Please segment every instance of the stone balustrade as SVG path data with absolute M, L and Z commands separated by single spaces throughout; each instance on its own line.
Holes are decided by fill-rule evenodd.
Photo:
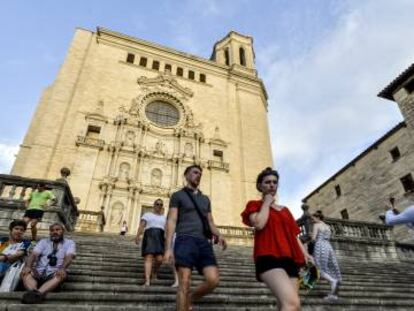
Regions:
M 209 160 L 208 163 L 208 167 L 211 169 L 215 169 L 222 170 L 228 172 L 229 170 L 229 163 L 221 161 L 211 160 Z
M 46 230 L 50 224 L 57 221 L 63 223 L 68 231 L 74 231 L 78 215 L 77 206 L 67 183 L 58 181 L 43 180 L 3 174 L 0 174 L 0 227 L 7 227 L 9 223 L 12 219 L 22 219 L 25 209 L 25 202 L 28 198 L 31 191 L 35 190 L 39 183 L 44 183 L 47 189 L 52 191 L 57 199 L 51 205 L 44 208 L 45 213 L 38 229 Z
M 331 240 L 353 240 L 388 243 L 393 240 L 391 231 L 391 227 L 381 224 L 359 221 L 336 219 L 330 218 L 326 218 L 324 222 L 329 225 L 332 233 Z M 306 224 L 300 224 L 301 231 L 301 235 L 310 235 L 312 232 L 306 232 Z
M 84 136 L 77 136 L 76 144 L 77 146 L 82 145 L 100 149 L 101 150 L 104 148 L 105 142 L 104 140 L 90 137 Z
M 77 223 L 76 230 L 82 232 L 103 232 L 103 229 L 106 222 L 105 216 L 103 212 L 104 211 L 96 211 L 80 210 L 79 213 L 78 221 Z

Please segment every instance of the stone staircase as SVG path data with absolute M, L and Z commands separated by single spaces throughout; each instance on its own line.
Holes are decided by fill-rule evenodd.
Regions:
M 171 269 L 166 266 L 162 267 L 158 279 L 149 287 L 139 286 L 143 281 L 143 262 L 138 248 L 132 241 L 132 237 L 123 238 L 112 235 L 76 234 L 71 237 L 77 242 L 78 256 L 71 268 L 68 278 L 61 292 L 50 293 L 43 305 L 31 305 L 29 310 L 49 310 L 98 311 L 115 310 L 158 310 L 175 310 L 175 289 L 170 287 L 173 281 Z M 414 310 L 414 276 L 413 263 L 393 260 L 378 262 L 360 259 L 356 260 L 349 256 L 339 257 L 344 280 L 339 293 L 341 299 L 332 303 L 323 300 L 323 296 L 329 291 L 328 283 L 320 282 L 316 288 L 309 293 L 301 292 L 302 309 L 307 311 L 332 310 Z M 220 266 L 221 278 L 220 284 L 216 291 L 195 305 L 195 310 L 227 310 L 232 311 L 249 310 L 253 311 L 276 310 L 276 300 L 270 294 L 269 290 L 255 280 L 250 247 L 231 246 L 224 253 L 217 248 L 216 252 Z M 27 310 L 28 306 L 20 304 L 21 292 L 0 293 L 0 311 L 10 311 Z M 194 273 L 193 287 L 202 280 Z

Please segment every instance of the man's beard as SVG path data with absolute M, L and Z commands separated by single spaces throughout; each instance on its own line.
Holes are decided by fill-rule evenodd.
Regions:
M 52 236 L 50 237 L 51 241 L 56 242 L 61 242 L 63 239 L 63 235 L 58 235 L 60 236 Z

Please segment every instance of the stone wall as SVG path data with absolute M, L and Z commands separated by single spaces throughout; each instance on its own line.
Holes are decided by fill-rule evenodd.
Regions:
M 234 63 L 235 59 L 227 66 L 220 57 L 216 61 L 204 59 L 100 28 L 96 33 L 78 29 L 71 44 L 65 61 L 55 81 L 44 93 L 11 172 L 23 176 L 53 179 L 62 166 L 68 167 L 72 173 L 68 180 L 74 194 L 81 199 L 80 209 L 90 214 L 103 212 L 106 220 L 104 231 L 118 233 L 121 221 L 126 220 L 131 230 L 136 231 L 141 213 L 151 206 L 156 198 L 163 198 L 167 207 L 170 194 L 183 185 L 183 172 L 186 166 L 196 163 L 205 168 L 200 189 L 211 198 L 215 221 L 220 225 L 240 226 L 240 213 L 247 200 L 256 196 L 255 181 L 257 173 L 272 162 L 267 116 L 267 97 L 262 81 L 257 77 L 252 54 L 251 38 L 233 32 L 215 48 L 242 46 L 246 49 L 247 66 Z M 160 101 L 173 105 L 178 112 L 179 119 L 176 124 L 169 126 L 159 126 L 147 118 L 147 105 L 155 101 Z M 86 228 L 89 220 L 81 218 L 80 228 Z M 159 69 L 153 69 L 154 60 L 159 62 Z M 135 59 L 127 61 L 127 54 L 133 54 Z M 178 68 L 183 68 L 183 75 L 177 75 Z M 190 72 L 194 73 L 194 79 L 190 78 Z M 200 80 L 203 73 L 205 81 Z

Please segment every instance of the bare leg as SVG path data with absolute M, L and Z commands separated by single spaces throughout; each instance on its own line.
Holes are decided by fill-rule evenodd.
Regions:
M 36 241 L 37 235 L 37 227 L 38 219 L 33 219 L 31 222 L 31 226 L 32 240 L 35 241 Z
M 56 276 L 54 277 L 45 283 L 40 287 L 38 291 L 43 294 L 45 294 L 52 291 L 58 287 L 59 285 L 59 284 L 64 280 Z
M 172 286 L 173 287 L 178 287 L 179 281 L 178 282 L 179 277 L 178 279 L 178 274 L 177 270 L 175 266 L 175 262 L 173 260 L 172 265 L 172 266 L 174 277 L 174 282 Z
M 190 298 L 191 272 L 192 272 L 190 268 L 182 267 L 178 267 L 178 271 L 179 285 L 177 293 L 177 301 L 176 303 L 177 311 L 188 311 L 189 309 L 190 303 L 189 305 Z
M 37 282 L 31 274 L 29 273 L 23 277 L 23 283 L 26 289 L 29 290 L 37 290 Z
M 144 285 L 147 286 L 149 286 L 150 285 L 152 269 L 153 257 L 153 255 L 149 254 L 144 256 L 144 275 L 145 281 Z
M 158 273 L 163 261 L 163 255 L 156 255 L 155 259 L 154 272 L 152 276 L 152 279 L 157 279 L 158 277 Z
M 289 277 L 286 272 L 282 269 L 274 269 L 267 271 L 260 275 L 261 279 L 270 289 L 275 297 L 277 298 L 280 305 L 280 311 L 299 311 L 301 307 L 300 305 L 300 301 L 297 289 L 297 280 Z
M 218 286 L 219 282 L 219 271 L 217 266 L 208 266 L 203 269 L 203 274 L 205 278 L 205 281 L 198 286 L 195 290 L 191 296 L 191 302 L 197 300 L 211 292 Z

